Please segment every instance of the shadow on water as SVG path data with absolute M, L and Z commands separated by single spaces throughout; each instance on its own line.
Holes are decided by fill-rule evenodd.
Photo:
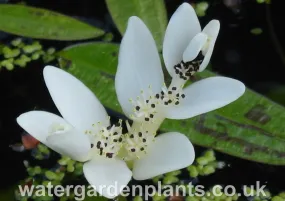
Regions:
M 252 1 L 242 1 L 239 12 L 235 14 L 220 1 L 216 1 L 213 6 L 209 8 L 208 15 L 201 19 L 203 25 L 213 18 L 218 18 L 221 22 L 221 30 L 212 59 L 212 69 L 221 74 L 239 79 L 246 83 L 247 86 L 262 93 L 266 93 L 272 84 L 285 84 L 285 67 L 282 63 L 271 40 L 266 19 L 266 9 L 264 5 L 258 5 Z M 1 187 L 5 187 L 15 183 L 26 176 L 23 160 L 27 157 L 28 153 L 21 153 L 13 152 L 9 147 L 10 144 L 20 141 L 22 132 L 21 128 L 17 125 L 15 120 L 18 115 L 24 112 L 35 109 L 41 109 L 57 113 L 57 111 L 52 101 L 44 84 L 42 74 L 43 64 L 39 62 L 34 62 L 25 68 L 17 68 L 11 72 L 2 69 L 0 73 L 1 101 L 0 109 L 1 155 L 1 173 L 9 175 L 9 179 L 1 182 Z M 266 184 L 273 194 L 285 189 L 282 189 L 285 178 L 284 172 L 285 168 L 267 165 L 243 160 L 219 153 L 217 159 L 226 161 L 231 165 L 211 176 L 205 177 L 200 179 L 203 183 L 208 185 L 219 184 L 232 184 L 238 187 L 245 184 L 255 184 L 256 180 Z M 103 1 L 81 0 L 30 0 L 26 2 L 33 6 L 41 7 L 53 10 L 73 16 L 78 16 L 90 23 L 105 29 L 115 35 L 115 41 L 120 42 L 120 36 L 112 22 L 111 18 Z M 274 1 L 271 7 L 272 23 L 279 39 L 281 45 L 285 43 L 282 37 L 285 33 L 283 27 L 284 12 L 280 10 L 281 5 Z M 167 9 L 170 16 L 181 2 L 178 0 L 166 0 Z M 44 45 L 61 48 L 71 44 L 71 42 L 42 41 Z M 251 34 L 249 30 L 256 27 L 263 28 L 263 34 L 256 36 Z M 4 42 L 9 40 L 12 36 L 8 35 Z M 199 153 L 204 149 L 196 147 Z

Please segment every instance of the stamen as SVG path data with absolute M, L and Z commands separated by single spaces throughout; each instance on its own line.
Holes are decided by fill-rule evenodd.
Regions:
M 126 122 L 128 130 L 128 134 L 125 134 L 124 137 L 124 143 L 123 145 L 127 151 L 127 153 L 125 157 L 122 158 L 125 160 L 133 160 L 141 157 L 142 155 L 146 153 L 145 151 L 148 146 L 152 143 L 153 143 L 154 137 L 156 135 L 145 130 L 145 125 L 143 124 L 140 125 L 138 129 L 136 129 L 132 127 L 130 127 L 128 122 Z
M 94 124 L 92 124 L 93 130 L 89 130 L 85 133 L 89 135 L 90 135 L 91 140 L 93 140 L 93 144 L 92 142 L 91 147 L 92 149 L 96 144 L 96 149 L 93 149 L 94 153 L 99 155 L 104 156 L 107 158 L 111 158 L 115 157 L 118 153 L 121 147 L 122 139 L 122 130 L 121 123 L 122 125 L 122 120 L 119 121 L 119 122 L 114 125 L 104 126 L 100 123 Z
M 159 94 L 154 95 L 154 94 L 150 85 L 147 90 L 148 91 L 145 91 L 141 90 L 141 92 L 140 96 L 137 97 L 136 101 L 132 101 L 131 99 L 131 102 L 134 106 L 133 112 L 135 112 L 129 116 L 133 119 L 135 119 L 141 121 L 146 121 L 147 123 L 150 119 L 150 116 L 154 116 L 155 113 L 157 113 L 157 109 L 156 105 L 159 103 L 157 99 L 159 98 Z

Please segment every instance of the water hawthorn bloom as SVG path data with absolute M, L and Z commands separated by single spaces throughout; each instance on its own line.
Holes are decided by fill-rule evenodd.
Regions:
M 154 40 L 149 30 L 146 26 L 139 18 L 134 16 L 129 19 L 127 29 L 121 43 L 119 55 L 119 62 L 115 80 L 117 96 L 123 110 L 130 118 L 134 120 L 134 124 L 139 124 L 144 123 L 151 130 L 156 131 L 165 118 L 174 119 L 187 119 L 222 107 L 236 100 L 244 93 L 245 89 L 244 84 L 237 80 L 225 77 L 217 76 L 208 78 L 195 82 L 187 87 L 183 88 L 186 82 L 194 72 L 198 71 L 201 67 L 206 58 L 212 53 L 212 49 L 217 35 L 217 28 L 212 24 L 217 24 L 216 20 L 212 22 L 205 27 L 204 32 L 208 34 L 200 33 L 200 27 L 197 18 L 193 9 L 189 4 L 185 3 L 180 6 L 171 19 L 167 28 L 164 41 L 163 54 L 168 71 L 172 77 L 172 81 L 168 87 L 165 83 L 164 76 L 160 59 Z M 201 52 L 206 54 L 202 63 L 195 60 L 191 61 L 183 61 L 183 55 L 190 53 L 187 57 L 192 54 L 189 48 L 190 46 L 197 56 Z M 194 36 L 196 33 L 204 35 L 208 41 L 206 44 L 199 41 L 200 36 Z M 199 48 L 194 49 L 198 44 Z M 190 43 L 189 47 L 186 46 Z
M 182 3 L 178 8 L 172 16 L 167 27 L 163 44 L 163 56 L 166 67 L 169 73 L 173 77 L 178 76 L 185 80 L 186 80 L 197 71 L 200 72 L 204 70 L 209 63 L 214 47 L 220 28 L 220 24 L 218 20 L 211 20 L 201 31 L 201 26 L 195 11 L 191 5 L 187 3 Z
M 123 187 L 127 185 L 132 176 L 138 180 L 148 179 L 158 175 L 189 166 L 194 161 L 194 149 L 191 143 L 185 135 L 175 132 L 171 132 L 160 135 L 156 137 L 152 132 L 148 132 L 147 127 L 141 126 L 134 127 L 127 122 L 128 134 L 122 134 L 122 122 L 112 125 L 104 108 L 93 93 L 80 81 L 68 73 L 56 67 L 48 66 L 44 68 L 44 80 L 51 96 L 62 117 L 56 115 L 45 111 L 31 111 L 20 115 L 17 119 L 18 124 L 31 135 L 41 142 L 60 154 L 68 156 L 74 160 L 84 162 L 83 171 L 86 178 L 91 185 L 102 195 L 108 198 L 113 198 L 119 194 Z M 114 190 L 107 188 L 102 188 L 103 186 L 116 188 Z

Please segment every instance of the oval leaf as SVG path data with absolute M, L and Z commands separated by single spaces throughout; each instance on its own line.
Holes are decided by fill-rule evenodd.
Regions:
M 106 0 L 107 5 L 112 17 L 112 18 L 121 34 L 123 35 L 125 31 L 127 26 L 128 18 L 132 16 L 137 16 L 143 20 L 152 33 L 157 45 L 158 49 L 161 50 L 165 31 L 167 24 L 167 17 L 165 5 L 163 0 L 119 0 L 121 1 L 115 0 Z
M 37 8 L 21 5 L 0 4 L 0 30 L 17 35 L 27 37 L 40 39 L 63 40 L 79 40 L 93 38 L 103 35 L 105 33 L 102 30 L 91 26 L 75 19 L 53 11 Z

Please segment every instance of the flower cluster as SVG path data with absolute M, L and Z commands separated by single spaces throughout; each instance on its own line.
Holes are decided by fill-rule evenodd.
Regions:
M 244 93 L 245 87 L 241 82 L 230 78 L 222 77 L 213 77 L 201 80 L 184 88 L 185 83 L 194 73 L 203 71 L 209 62 L 219 30 L 219 22 L 215 20 L 211 21 L 202 31 L 194 10 L 189 4 L 185 3 L 179 7 L 170 20 L 165 36 L 163 47 L 163 58 L 168 71 L 173 79 L 168 87 L 164 82 L 164 77 L 160 59 L 153 37 L 144 23 L 137 17 L 130 17 L 125 35 L 121 42 L 118 67 L 115 80 L 116 93 L 121 106 L 125 114 L 133 121 L 125 122 L 127 129 L 127 133 L 123 133 L 122 127 L 124 122 L 120 121 L 116 124 L 111 124 L 110 119 L 103 106 L 92 92 L 80 81 L 66 72 L 56 67 L 48 66 L 44 68 L 44 80 L 52 98 L 62 117 L 43 111 L 33 111 L 22 114 L 16 119 L 19 125 L 38 140 L 57 152 L 67 156 L 77 161 L 84 162 L 83 171 L 88 182 L 98 189 L 101 185 L 109 186 L 117 182 L 117 192 L 127 185 L 132 177 L 137 180 L 145 180 L 172 171 L 187 167 L 193 163 L 195 156 L 194 148 L 186 136 L 177 132 L 169 132 L 157 136 L 157 130 L 165 118 L 176 119 L 185 119 L 220 108 L 236 100 Z M 99 193 L 106 197 L 113 198 L 104 188 Z

